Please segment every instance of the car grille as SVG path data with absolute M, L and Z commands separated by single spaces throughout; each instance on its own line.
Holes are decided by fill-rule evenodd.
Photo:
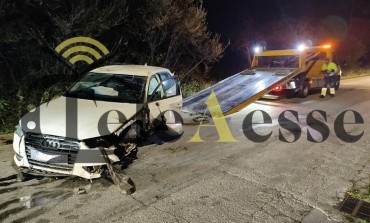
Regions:
M 25 148 L 27 157 L 29 163 L 35 167 L 45 167 L 51 169 L 66 171 L 71 171 L 75 162 L 76 157 L 79 150 L 80 146 L 77 140 L 62 137 L 32 133 L 27 133 L 25 139 Z M 61 155 L 67 157 L 66 163 L 54 163 L 41 161 L 33 159 L 32 160 L 31 153 L 32 148 L 33 149 L 44 153 L 56 155 Z M 44 142 L 51 142 L 49 144 Z

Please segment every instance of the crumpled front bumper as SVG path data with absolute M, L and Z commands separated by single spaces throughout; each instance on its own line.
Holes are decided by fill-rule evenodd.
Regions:
M 28 146 L 26 146 L 25 139 L 25 134 L 21 137 L 14 133 L 13 148 L 15 152 L 14 159 L 15 164 L 17 165 L 20 171 L 34 175 L 51 176 L 65 176 L 72 175 L 81 177 L 87 179 L 92 179 L 101 177 L 101 173 L 98 171 L 91 171 L 90 167 L 97 166 L 105 165 L 106 164 L 98 148 L 89 148 L 82 142 L 78 142 L 79 145 L 79 149 L 75 156 L 73 164 L 69 164 L 68 167 L 61 164 L 55 163 L 46 162 L 42 160 L 32 159 L 31 158 L 29 150 L 31 149 L 47 154 L 61 154 L 54 151 L 45 151 L 45 149 L 39 148 L 31 148 Z

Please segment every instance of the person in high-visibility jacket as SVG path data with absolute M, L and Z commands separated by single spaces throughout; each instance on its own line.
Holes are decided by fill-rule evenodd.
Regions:
M 325 62 L 322 67 L 322 72 L 326 73 L 325 74 L 325 82 L 323 87 L 322 88 L 320 97 L 323 98 L 326 96 L 327 91 L 328 87 L 330 90 L 330 94 L 333 98 L 335 94 L 335 85 L 338 73 L 338 67 L 334 62 L 330 62 L 329 59 L 326 58 Z

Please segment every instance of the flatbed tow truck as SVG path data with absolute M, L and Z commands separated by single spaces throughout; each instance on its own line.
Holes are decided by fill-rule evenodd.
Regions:
M 323 86 L 324 82 L 324 76 L 321 71 L 322 66 L 325 58 L 335 62 L 335 55 L 334 51 L 330 45 L 325 45 L 314 47 L 303 47 L 299 49 L 256 52 L 253 58 L 251 68 L 238 73 L 223 80 L 210 87 L 203 90 L 183 100 L 182 110 L 187 113 L 200 114 L 209 114 L 205 102 L 213 91 L 217 98 L 222 111 L 224 115 L 235 113 L 257 100 L 261 98 L 280 98 L 284 96 L 293 96 L 306 97 L 311 89 Z M 339 88 L 340 82 L 341 71 L 339 71 L 335 88 Z
M 321 88 L 324 84 L 324 74 L 321 70 L 325 58 L 329 58 L 329 61 L 333 61 L 338 65 L 334 50 L 330 45 L 324 45 L 324 46 L 305 48 L 304 47 L 298 50 L 280 50 L 259 52 L 254 55 L 252 65 L 252 69 L 273 69 L 278 68 L 295 69 L 294 73 L 298 74 L 282 84 L 277 84 L 273 90 L 267 94 L 263 96 L 263 98 L 274 99 L 278 99 L 284 97 L 292 97 L 296 96 L 304 98 L 308 96 L 309 92 L 316 88 Z M 335 86 L 337 90 L 340 85 L 341 70 L 339 66 L 339 70 Z

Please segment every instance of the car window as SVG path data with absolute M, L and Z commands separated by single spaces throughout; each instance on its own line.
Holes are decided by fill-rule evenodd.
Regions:
M 166 98 L 178 95 L 180 95 L 180 88 L 177 80 L 173 78 L 171 78 L 164 81 L 163 81 L 164 97 L 166 97 Z
M 148 96 L 148 100 L 150 101 L 154 101 L 163 99 L 179 95 L 181 94 L 180 87 L 178 82 L 177 79 L 167 72 L 162 72 L 152 76 L 149 83 Z
M 80 99 L 94 100 L 107 101 L 129 103 L 142 103 L 144 98 L 145 93 L 144 92 L 146 80 L 145 77 L 138 76 L 126 74 L 97 73 L 90 72 L 74 85 L 66 94 L 67 97 L 82 98 Z
M 159 79 L 157 74 L 156 74 L 152 76 L 149 82 L 148 93 L 148 100 L 150 101 L 154 101 L 162 99 L 163 94 L 161 93 L 163 92 L 162 85 L 160 85 L 160 79 Z
M 167 79 L 171 77 L 171 75 L 167 72 L 163 72 L 159 73 L 160 78 L 162 81 Z
M 181 94 L 180 89 L 179 83 L 178 83 L 177 79 L 167 72 L 160 72 L 159 75 L 161 79 L 164 93 L 164 98 L 172 97 L 173 96 L 179 95 Z

